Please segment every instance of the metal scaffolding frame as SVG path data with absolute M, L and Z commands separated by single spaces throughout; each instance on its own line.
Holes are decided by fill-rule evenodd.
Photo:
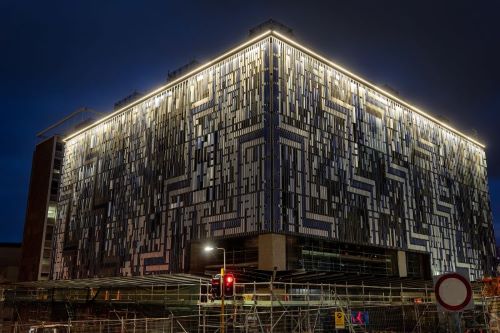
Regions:
M 368 284 L 362 281 L 335 283 L 305 283 L 273 281 L 244 283 L 235 283 L 233 296 L 225 298 L 225 311 L 221 314 L 221 300 L 211 294 L 210 279 L 185 274 L 138 277 L 88 279 L 65 281 L 50 281 L 22 283 L 0 287 L 0 311 L 7 311 L 12 314 L 12 321 L 0 323 L 0 332 L 23 332 L 37 326 L 57 325 L 58 332 L 179 332 L 218 333 L 221 326 L 220 321 L 222 316 L 227 332 L 336 332 L 334 313 L 344 313 L 345 330 L 352 332 L 380 331 L 407 332 L 428 332 L 446 328 L 448 318 L 436 310 L 434 293 L 430 281 L 402 280 L 397 283 L 377 284 L 373 277 Z M 462 313 L 462 320 L 467 322 L 467 329 L 480 329 L 493 332 L 500 323 L 500 300 L 496 297 L 485 297 L 482 283 L 474 283 L 475 309 Z M 367 313 L 368 323 L 357 320 L 355 313 Z
M 210 291 L 209 279 L 182 275 L 136 278 L 119 278 L 40 282 L 5 286 L 0 291 L 0 304 L 15 314 L 12 322 L 4 322 L 0 332 L 21 332 L 37 325 L 59 324 L 72 332 L 181 332 L 216 333 L 220 330 L 221 315 L 229 332 L 335 332 L 334 313 L 344 313 L 345 329 L 350 332 L 358 332 L 390 330 L 396 332 L 428 332 L 447 324 L 445 319 L 436 310 L 432 285 L 409 286 L 402 283 L 385 285 L 337 283 L 332 284 L 320 283 L 267 282 L 235 283 L 233 296 L 225 298 L 225 312 L 221 313 L 221 299 L 215 299 Z M 475 297 L 476 309 L 463 313 L 463 320 L 467 320 L 469 327 L 486 329 L 500 308 L 497 301 L 483 297 L 480 285 L 475 285 Z M 356 314 L 367 314 L 368 323 L 357 320 Z

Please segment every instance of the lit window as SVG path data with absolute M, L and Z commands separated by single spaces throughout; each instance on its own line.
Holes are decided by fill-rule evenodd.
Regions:
M 55 219 L 56 218 L 57 210 L 56 206 L 54 205 L 50 205 L 48 208 L 47 217 L 51 219 Z

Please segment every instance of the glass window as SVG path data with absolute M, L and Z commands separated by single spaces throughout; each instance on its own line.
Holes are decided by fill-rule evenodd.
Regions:
M 49 205 L 47 215 L 48 218 L 55 219 L 56 217 L 57 211 L 57 207 L 54 205 Z

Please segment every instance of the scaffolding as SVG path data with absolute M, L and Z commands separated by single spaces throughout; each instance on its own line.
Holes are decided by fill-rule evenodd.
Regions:
M 35 287 L 21 286 L 3 288 L 0 294 L 3 298 L 2 307 L 11 309 L 15 316 L 11 322 L 4 322 L 0 332 L 37 332 L 48 325 L 52 325 L 50 332 L 180 332 L 215 333 L 220 332 L 222 316 L 227 332 L 431 332 L 446 331 L 448 319 L 436 310 L 434 295 L 431 285 L 411 286 L 402 282 L 398 285 L 374 285 L 339 283 L 331 284 L 276 282 L 235 283 L 233 296 L 225 298 L 225 311 L 221 314 L 221 299 L 215 299 L 210 292 L 210 285 L 207 279 L 192 280 L 180 279 L 177 284 L 174 279 L 159 284 L 152 278 L 150 286 L 143 282 L 134 284 L 131 279 L 128 283 L 97 282 L 93 284 L 77 282 L 69 283 L 54 282 L 50 287 Z M 476 285 L 474 294 L 475 308 L 461 314 L 464 327 L 469 330 L 495 331 L 490 328 L 497 321 L 500 302 L 495 298 L 483 297 L 480 286 Z M 335 316 L 338 312 L 343 316 L 344 328 L 335 323 Z

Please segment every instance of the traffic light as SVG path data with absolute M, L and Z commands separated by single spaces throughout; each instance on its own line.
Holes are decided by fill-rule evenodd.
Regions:
M 234 295 L 234 290 L 235 278 L 232 273 L 226 273 L 223 277 L 221 282 L 221 275 L 219 274 L 215 275 L 211 280 L 211 293 L 213 298 L 216 299 L 223 296 L 230 297 Z M 222 281 L 222 286 L 221 284 Z
M 211 293 L 213 298 L 215 299 L 220 297 L 221 295 L 221 289 L 220 282 L 221 284 L 220 277 L 222 277 L 218 274 L 213 278 L 211 280 Z
M 232 273 L 227 273 L 229 274 L 225 274 L 223 278 L 224 296 L 233 296 L 234 292 L 235 277 L 234 276 Z

